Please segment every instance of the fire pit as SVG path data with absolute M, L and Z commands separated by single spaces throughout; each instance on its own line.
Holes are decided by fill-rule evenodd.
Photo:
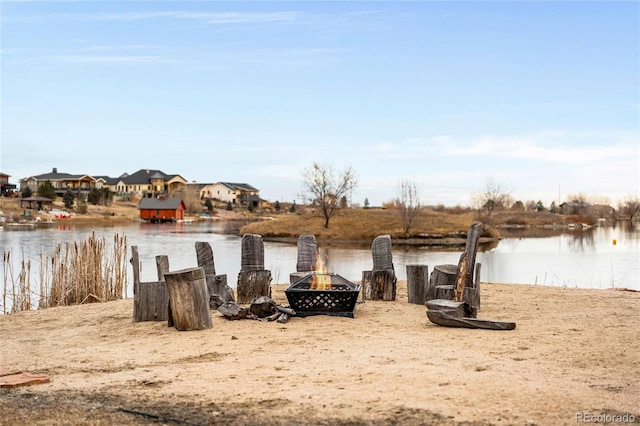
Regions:
M 297 316 L 303 317 L 315 315 L 322 315 L 339 316 L 355 318 L 355 307 L 361 286 L 357 285 L 334 273 L 311 272 L 293 283 L 284 291 L 291 307 L 295 311 Z

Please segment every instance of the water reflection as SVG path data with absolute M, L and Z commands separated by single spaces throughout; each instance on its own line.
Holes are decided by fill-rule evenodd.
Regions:
M 496 247 L 479 252 L 477 260 L 482 263 L 482 281 L 489 282 L 596 288 L 624 287 L 640 289 L 640 239 L 637 225 L 626 222 L 611 226 L 568 232 L 557 229 L 520 229 L 501 232 L 504 237 Z M 239 236 L 225 234 L 224 226 L 216 222 L 188 224 L 138 224 L 103 227 L 77 226 L 63 223 L 48 227 L 0 231 L 0 249 L 12 252 L 16 272 L 22 256 L 32 259 L 32 271 L 38 271 L 40 254 L 51 255 L 57 244 L 84 240 L 92 233 L 110 243 L 115 234 L 126 235 L 128 246 L 137 245 L 141 264 L 141 280 L 152 281 L 156 279 L 155 255 L 168 255 L 171 270 L 196 266 L 195 241 L 209 242 L 213 248 L 216 273 L 227 274 L 229 285 L 235 286 L 241 263 L 241 245 Z M 347 246 L 320 245 L 321 254 L 327 261 L 329 270 L 353 281 L 361 281 L 362 271 L 371 269 L 373 262 L 369 245 Z M 394 265 L 399 279 L 406 279 L 406 264 L 427 264 L 430 272 L 435 265 L 458 262 L 461 249 L 453 251 L 412 248 L 398 245 L 393 247 Z M 296 244 L 277 242 L 265 242 L 265 268 L 271 270 L 275 283 L 289 282 L 289 274 L 296 271 Z M 133 279 L 129 268 L 129 283 Z

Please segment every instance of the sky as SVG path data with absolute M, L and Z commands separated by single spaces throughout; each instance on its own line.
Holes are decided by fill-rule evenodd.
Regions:
M 286 1 L 282 2 L 160 1 L 5 1 L 0 1 L 0 172 L 11 175 L 10 182 L 51 171 L 115 177 L 147 168 L 180 175 L 190 182 L 211 183 L 222 181 L 247 183 L 259 189 L 263 199 L 302 202 L 302 171 L 316 161 L 340 174 L 350 166 L 359 182 L 349 199 L 355 204 L 376 206 L 398 197 L 402 180 L 417 185 L 423 205 L 471 205 L 473 196 L 496 184 L 516 200 L 560 203 L 577 194 L 615 205 L 627 196 L 640 196 L 640 1 L 549 1 L 524 2 L 512 1 Z

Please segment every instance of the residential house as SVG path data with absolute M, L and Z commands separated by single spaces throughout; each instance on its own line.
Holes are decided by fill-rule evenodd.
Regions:
M 581 216 L 586 214 L 589 212 L 590 204 L 586 202 L 576 201 L 571 201 L 569 202 L 564 202 L 559 206 L 561 214 L 577 215 Z
M 226 202 L 230 202 L 235 205 L 246 207 L 251 206 L 255 208 L 259 208 L 262 200 L 259 195 L 259 190 L 249 184 L 243 183 L 219 182 L 212 185 L 205 185 L 201 190 L 201 198 L 210 198 Z
M 28 186 L 33 193 L 37 193 L 39 186 L 48 181 L 51 183 L 57 196 L 63 196 L 68 189 L 75 193 L 81 193 L 88 194 L 91 189 L 95 187 L 95 178 L 85 174 L 80 174 L 58 173 L 57 168 L 53 168 L 52 172 L 28 177 L 20 180 L 20 190 L 22 191 Z
M 184 202 L 179 198 L 167 198 L 162 197 L 158 198 L 142 198 L 138 206 L 140 213 L 140 219 L 154 223 L 159 222 L 172 222 L 184 220 L 184 217 L 186 208 Z
M 0 194 L 1 196 L 5 196 L 9 195 L 14 192 L 16 188 L 16 184 L 10 184 L 9 181 L 9 177 L 11 176 L 0 172 Z
M 116 194 L 134 195 L 146 198 L 151 198 L 163 196 L 167 197 L 173 194 L 180 193 L 186 190 L 187 181 L 181 176 L 177 174 L 170 175 L 158 170 L 142 169 L 130 175 L 124 174 L 119 177 L 114 185 L 116 189 Z

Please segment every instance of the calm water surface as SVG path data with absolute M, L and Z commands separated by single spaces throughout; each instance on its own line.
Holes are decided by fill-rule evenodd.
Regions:
M 565 232 L 549 231 L 546 237 L 533 237 L 525 234 L 506 237 L 493 249 L 478 254 L 477 261 L 482 263 L 482 281 L 487 282 L 594 288 L 622 287 L 640 290 L 640 233 L 637 225 L 623 223 L 613 227 L 600 227 L 582 231 Z M 208 241 L 213 248 L 216 273 L 227 274 L 228 284 L 234 288 L 240 270 L 241 252 L 240 237 L 224 234 L 221 225 L 214 222 L 185 224 L 136 224 L 120 226 L 91 228 L 64 224 L 41 228 L 15 229 L 4 228 L 0 233 L 0 246 L 3 252 L 11 251 L 14 275 L 19 271 L 21 258 L 31 259 L 32 282 L 37 281 L 41 254 L 51 256 L 56 245 L 85 240 L 93 233 L 100 238 L 105 238 L 107 249 L 112 248 L 114 235 L 126 236 L 128 247 L 137 245 L 142 266 L 141 277 L 142 281 L 156 281 L 155 255 L 168 255 L 171 271 L 197 266 L 195 241 Z M 372 269 L 371 248 L 334 248 L 321 246 L 320 251 L 327 264 L 329 270 L 353 281 L 360 281 L 363 270 Z M 407 249 L 393 247 L 393 260 L 399 279 L 406 279 L 406 264 L 427 264 L 430 272 L 435 265 L 458 262 L 460 252 L 431 251 L 427 249 Z M 296 272 L 296 244 L 265 242 L 265 268 L 271 271 L 274 283 L 288 283 L 290 272 Z M 129 297 L 132 291 L 132 273 L 129 265 Z M 1 271 L 3 283 L 5 267 Z M 129 247 L 127 260 L 131 252 Z

